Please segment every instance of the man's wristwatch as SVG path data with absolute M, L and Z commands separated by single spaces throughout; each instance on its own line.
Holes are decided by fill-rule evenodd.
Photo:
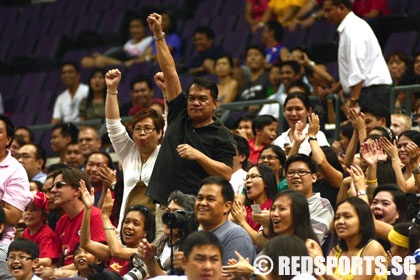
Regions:
M 314 136 L 309 136 L 308 138 L 308 142 L 313 141 L 311 140 L 317 141 L 317 138 Z
M 362 190 L 358 192 L 357 195 L 357 196 L 366 195 L 367 194 L 366 190 Z

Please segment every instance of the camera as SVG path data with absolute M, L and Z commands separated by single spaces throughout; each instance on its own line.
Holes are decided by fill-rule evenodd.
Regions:
M 182 210 L 177 210 L 173 212 L 164 213 L 162 217 L 162 220 L 165 225 L 172 229 L 178 228 L 177 229 L 188 231 L 187 230 L 192 228 L 196 224 L 192 224 L 196 221 L 195 216 L 193 212 L 189 212 Z
M 147 274 L 147 269 L 144 263 L 138 255 L 134 255 L 132 259 L 132 262 L 133 268 L 122 277 L 122 279 L 127 280 L 142 280 Z

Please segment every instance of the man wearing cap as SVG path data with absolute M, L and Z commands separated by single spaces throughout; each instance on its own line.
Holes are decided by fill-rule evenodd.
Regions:
M 38 266 L 51 266 L 54 260 L 58 260 L 59 256 L 59 247 L 58 240 L 55 234 L 47 224 L 48 216 L 48 201 L 46 196 L 43 192 L 37 191 L 34 195 L 34 202 L 28 205 L 23 213 L 23 217 L 26 227 L 22 235 L 22 237 L 30 240 L 36 243 L 40 247 L 39 261 Z

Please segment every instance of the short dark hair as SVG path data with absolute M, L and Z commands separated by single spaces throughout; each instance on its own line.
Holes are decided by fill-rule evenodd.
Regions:
M 256 50 L 264 57 L 266 56 L 265 51 L 263 47 L 259 45 L 251 45 L 247 47 L 245 54 L 247 54 L 249 50 L 254 49 L 252 50 Z
M 256 134 L 256 130 L 259 129 L 261 130 L 262 129 L 265 127 L 270 125 L 275 122 L 276 123 L 278 123 L 278 120 L 271 115 L 259 115 L 253 120 L 252 125 L 252 130 L 255 136 Z
M 311 172 L 312 174 L 317 172 L 317 166 L 315 162 L 308 155 L 302 154 L 294 154 L 287 159 L 284 166 L 285 171 L 287 172 L 289 167 L 291 163 L 296 162 L 304 162 L 307 166 Z
M 5 212 L 2 206 L 0 206 L 0 225 L 3 224 L 3 226 L 6 222 L 6 217 Z M 1 231 L 0 234 L 0 240 L 2 239 L 3 235 L 3 231 Z
M 221 192 L 225 203 L 229 201 L 233 202 L 234 200 L 235 194 L 230 182 L 223 178 L 219 176 L 209 176 L 205 178 L 200 182 L 199 188 L 200 190 L 203 186 L 204 185 L 208 184 L 212 184 L 219 185 L 221 188 Z
M 253 122 L 253 121 L 256 117 L 255 115 L 251 114 L 248 114 L 244 115 L 238 118 L 234 123 L 234 128 L 238 128 L 240 122 L 243 121 L 248 121 Z
M 214 101 L 217 100 L 218 96 L 218 88 L 216 84 L 210 80 L 205 78 L 194 78 L 192 82 L 188 87 L 187 97 L 192 86 L 194 86 L 200 89 L 206 89 L 210 90 L 210 93 Z
M 213 40 L 215 39 L 215 35 L 214 30 L 207 26 L 200 26 L 196 28 L 193 33 L 195 35 L 197 33 L 203 34 L 207 36 L 208 38 Z
M 247 169 L 249 154 L 250 156 L 250 150 L 248 142 L 245 138 L 235 133 L 234 132 L 233 137 L 235 142 L 236 148 L 238 152 L 238 155 L 242 155 L 245 156 L 245 160 L 242 163 L 242 169 L 246 170 Z
M 299 63 L 297 61 L 293 60 L 286 60 L 288 61 L 283 61 L 280 63 L 281 67 L 288 66 L 290 66 L 295 74 L 299 74 L 301 69 L 301 67 Z
M 23 238 L 19 238 L 15 240 L 9 245 L 9 246 L 7 254 L 8 257 L 11 252 L 18 251 L 24 252 L 28 254 L 29 254 L 31 258 L 35 259 L 39 257 L 39 252 L 40 250 L 38 245 L 34 242 L 28 239 Z
M 369 241 L 375 237 L 375 230 L 373 216 L 370 208 L 368 204 L 363 200 L 357 197 L 349 197 L 349 198 L 341 202 L 337 205 L 337 210 L 340 205 L 347 202 L 353 206 L 358 216 L 359 220 L 359 224 L 362 235 L 361 242 L 355 247 L 360 248 L 365 246 Z M 344 240 L 340 239 L 338 245 L 342 250 L 347 251 L 348 247 Z
M 396 210 L 398 211 L 399 217 L 395 222 L 394 224 L 401 222 L 405 222 L 409 220 L 408 206 L 408 202 L 406 198 L 405 193 L 395 184 L 390 183 L 386 183 L 380 185 L 374 190 L 372 198 L 374 199 L 378 193 L 383 191 L 387 192 L 391 195 L 396 206 Z
M 42 169 L 44 169 L 46 164 L 47 158 L 47 154 L 45 150 L 42 146 L 37 144 L 32 144 L 30 143 L 25 145 L 31 145 L 35 147 L 35 159 L 41 159 L 43 160 Z
M 0 121 L 2 121 L 5 123 L 6 127 L 6 129 L 7 137 L 11 137 L 11 139 L 7 146 L 8 149 L 11 145 L 13 141 L 15 128 L 13 123 L 9 117 L 3 114 L 0 114 Z
M 164 124 L 165 126 L 165 121 L 162 116 L 153 109 L 151 108 L 143 108 L 134 115 L 132 120 L 129 124 L 130 129 L 134 129 L 135 124 L 148 118 L 152 120 L 153 124 L 155 127 L 156 131 L 161 132 L 163 132 Z
M 300 99 L 307 111 L 308 110 L 312 107 L 312 106 L 308 95 L 303 94 L 305 93 L 296 92 L 292 92 L 294 93 L 289 93 L 286 98 L 284 103 L 284 107 L 286 107 L 287 103 L 292 99 L 296 98 Z
M 195 202 L 196 198 L 194 195 L 186 194 L 185 194 L 178 190 L 174 190 L 169 196 L 168 200 L 168 204 L 172 201 L 177 204 L 183 207 L 185 209 L 184 210 L 192 212 L 194 211 Z
M 67 60 L 67 61 L 62 62 L 60 68 L 61 70 L 64 66 L 69 65 L 70 65 L 74 67 L 77 73 L 81 72 L 80 71 L 80 68 L 78 63 L 75 61 L 71 60 Z
M 368 113 L 372 114 L 375 118 L 379 119 L 381 118 L 385 118 L 386 123 L 385 126 L 390 127 L 391 123 L 391 115 L 390 111 L 388 107 L 382 104 L 369 104 L 371 105 L 367 106 L 361 108 L 361 112 L 366 113 L 364 114 Z
M 312 95 L 311 94 L 311 92 L 309 86 L 301 80 L 300 79 L 292 82 L 287 86 L 286 91 L 288 94 L 290 90 L 293 87 L 298 87 L 302 89 L 303 91 L 301 92 L 308 96 Z
M 216 66 L 216 62 L 221 59 L 224 58 L 226 58 L 228 60 L 229 64 L 233 69 L 234 65 L 233 61 L 232 56 L 226 53 L 223 54 L 219 55 L 215 60 L 215 64 Z
M 200 231 L 192 233 L 188 236 L 184 242 L 181 247 L 181 250 L 184 254 L 186 259 L 188 260 L 190 254 L 196 246 L 211 245 L 217 247 L 220 253 L 221 257 L 223 257 L 223 246 L 219 239 L 214 234 L 214 233 L 206 231 Z
M 340 6 L 341 4 L 345 6 L 346 8 L 351 9 L 352 5 L 352 4 L 351 0 L 328 0 L 331 1 L 334 6 Z
M 107 159 L 107 166 L 112 169 L 113 169 L 113 164 L 111 156 L 107 153 L 105 152 L 99 151 L 96 151 L 89 153 L 87 157 L 86 158 L 85 164 L 83 165 L 86 165 L 90 157 L 95 154 L 100 154 L 106 157 Z
M 133 77 L 130 82 L 129 86 L 131 91 L 134 89 L 134 85 L 137 83 L 145 82 L 150 90 L 153 90 L 153 84 L 150 78 L 146 76 L 142 75 L 138 75 L 138 76 Z
M 58 175 L 62 175 L 64 181 L 69 184 L 72 188 L 77 189 L 79 188 L 79 183 L 81 179 L 83 179 L 87 185 L 89 181 L 86 173 L 77 168 L 73 167 L 67 167 L 65 168 L 56 170 L 55 175 L 53 178 L 55 179 Z M 90 186 L 86 186 L 89 188 L 90 190 Z
M 78 134 L 79 131 L 77 127 L 72 123 L 60 123 L 53 126 L 52 131 L 54 131 L 57 129 L 61 129 L 61 135 L 64 137 L 70 136 L 71 140 L 77 142 Z
M 25 126 L 17 126 L 15 129 L 15 131 L 19 129 L 21 129 L 26 130 L 29 134 L 29 139 L 31 143 L 33 143 L 35 139 L 34 138 L 34 134 L 32 130 Z
M 269 30 L 273 30 L 274 32 L 274 36 L 277 42 L 281 42 L 283 39 L 284 33 L 284 29 L 282 25 L 276 20 L 271 20 L 267 22 L 266 25 L 267 26 Z

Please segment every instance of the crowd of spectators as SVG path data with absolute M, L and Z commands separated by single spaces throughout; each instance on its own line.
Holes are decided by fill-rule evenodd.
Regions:
M 176 21 L 173 12 L 151 13 L 146 18 L 132 17 L 129 27 L 131 39 L 124 45 L 81 59 L 80 64 L 91 69 L 88 85 L 81 83 L 79 62 L 65 60 L 61 65 L 61 79 L 66 88 L 55 101 L 50 142 L 57 163 L 48 164 L 46 148 L 36 143 L 32 129 L 24 126 L 15 128 L 9 117 L 0 114 L 0 279 L 52 279 L 72 277 L 87 279 L 128 279 L 137 273 L 138 278 L 172 279 L 170 275 L 187 275 L 183 279 L 412 279 L 412 275 L 394 273 L 392 258 L 413 256 L 412 270 L 419 278 L 420 270 L 420 107 L 416 94 L 410 94 L 412 108 L 403 108 L 407 92 L 397 94 L 394 113 L 389 106 L 391 87 L 418 83 L 420 75 L 420 55 L 395 51 L 385 58 L 374 31 L 378 26 L 375 20 L 390 13 L 385 1 L 357 1 L 341 0 L 307 1 L 246 0 L 245 18 L 252 32 L 262 29 L 261 43 L 247 46 L 243 64 L 215 44 L 218 34 L 205 25 L 194 30 L 193 40 L 196 51 L 180 68 L 181 41 L 176 32 Z M 360 263 L 362 278 L 335 269 L 332 274 L 278 277 L 275 272 L 263 277 L 252 265 L 258 254 L 277 256 L 334 257 L 338 262 L 345 257 L 383 257 L 391 275 L 381 273 L 369 274 L 370 263 L 365 259 Z M 301 48 L 286 48 L 282 43 L 284 28 L 292 32 L 300 25 L 306 27 L 324 17 L 340 34 L 338 53 L 339 81 L 335 80 L 324 65 Z M 122 92 L 121 82 L 124 77 L 120 67 L 130 67 L 137 63 L 155 63 L 161 69 L 152 76 L 131 76 L 129 92 Z M 251 105 L 231 115 L 225 125 L 218 116 L 223 115 L 223 105 L 234 101 L 276 100 L 275 104 Z M 329 140 L 323 126 L 335 114 L 344 114 L 338 139 Z M 330 112 L 335 107 L 325 97 L 330 94 L 339 94 L 343 112 Z M 95 126 L 79 125 L 79 121 L 105 119 L 106 132 Z M 193 263 L 202 261 L 211 250 L 213 271 Z M 195 246 L 210 248 L 191 260 Z M 187 88 L 182 82 L 183 74 L 194 78 Z M 121 103 L 121 94 L 130 95 L 128 103 Z M 133 116 L 128 122 L 121 120 L 125 116 Z M 320 263 L 325 272 L 329 263 Z M 284 109 L 284 115 L 279 115 L 279 105 Z

